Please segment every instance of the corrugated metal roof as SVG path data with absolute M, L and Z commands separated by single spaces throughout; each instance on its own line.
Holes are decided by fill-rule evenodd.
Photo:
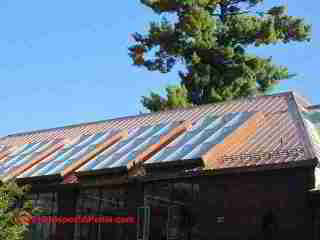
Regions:
M 309 160 L 313 155 L 303 135 L 305 130 L 298 117 L 299 113 L 295 106 L 309 107 L 305 101 L 300 100 L 300 105 L 296 103 L 295 97 L 291 92 L 275 95 L 244 99 L 222 103 L 136 116 L 83 124 L 11 135 L 0 139 L 0 176 L 2 180 L 12 177 L 24 178 L 58 174 L 74 180 L 72 172 L 93 171 L 108 168 L 129 167 L 137 163 L 150 164 L 179 161 L 187 161 L 191 159 L 202 159 L 207 165 L 206 167 L 215 169 L 237 167 L 243 167 L 255 165 L 277 164 L 295 161 Z M 309 120 L 305 120 L 309 130 Z M 48 151 L 60 147 L 54 151 Z

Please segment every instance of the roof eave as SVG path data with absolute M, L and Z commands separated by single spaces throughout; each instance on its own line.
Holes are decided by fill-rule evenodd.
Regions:
M 170 176 L 161 177 L 155 176 L 141 176 L 135 177 L 136 179 L 144 182 L 151 181 L 164 180 L 168 179 L 189 178 L 203 176 L 211 176 L 232 175 L 236 175 L 246 173 L 257 173 L 274 170 L 283 169 L 290 169 L 300 167 L 308 167 L 312 168 L 316 167 L 317 163 L 317 158 L 312 158 L 312 159 L 296 161 L 297 162 L 289 162 L 278 164 L 280 163 L 271 164 L 267 164 L 255 166 L 237 167 L 233 168 L 215 169 L 207 169 L 201 170 L 194 172 L 182 172 L 178 174 L 173 174 Z
M 17 183 L 26 184 L 38 184 L 39 182 L 44 183 L 42 182 L 53 183 L 59 182 L 60 183 L 63 179 L 60 174 L 56 174 L 54 175 L 45 175 L 33 177 L 20 178 L 16 178 L 15 180 Z

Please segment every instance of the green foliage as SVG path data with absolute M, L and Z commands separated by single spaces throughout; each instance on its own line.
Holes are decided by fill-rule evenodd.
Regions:
M 161 97 L 160 95 L 153 92 L 151 92 L 150 97 L 143 97 L 141 103 L 142 101 L 143 106 L 150 110 L 151 111 L 155 112 L 157 111 L 168 110 L 180 107 L 186 107 L 191 106 L 187 99 L 187 91 L 185 87 L 183 86 L 170 86 L 166 88 L 166 94 L 167 94 L 166 98 Z
M 26 211 L 31 212 L 32 208 L 30 201 L 22 201 L 25 195 L 29 188 L 28 186 L 23 187 L 19 187 L 16 183 L 10 182 L 0 186 L 0 240 L 20 240 L 24 238 L 24 233 L 28 230 L 27 225 L 23 224 L 17 222 L 17 218 L 20 216 L 21 212 Z
M 136 43 L 129 47 L 129 53 L 134 65 L 163 73 L 169 72 L 176 63 L 182 63 L 186 68 L 185 72 L 180 72 L 181 86 L 177 87 L 179 94 L 175 94 L 175 100 L 170 102 L 168 88 L 167 92 L 167 99 L 163 98 L 155 93 L 151 93 L 150 97 L 143 97 L 142 102 L 145 107 L 151 111 L 157 111 L 161 110 L 220 101 L 251 95 L 262 94 L 271 88 L 281 80 L 292 77 L 287 68 L 282 66 L 277 66 L 271 62 L 271 58 L 266 59 L 256 56 L 251 56 L 246 49 L 251 46 L 257 47 L 271 44 L 310 41 L 311 26 L 304 23 L 303 19 L 287 15 L 287 8 L 283 6 L 276 6 L 263 12 L 254 12 L 253 7 L 264 2 L 260 0 L 140 0 L 143 4 L 149 7 L 157 14 L 170 13 L 175 15 L 177 20 L 170 22 L 164 17 L 160 23 L 152 22 L 146 35 L 137 33 L 132 35 Z

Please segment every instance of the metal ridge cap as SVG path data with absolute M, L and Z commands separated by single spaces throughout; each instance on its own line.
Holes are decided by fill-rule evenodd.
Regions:
M 310 135 L 303 119 L 301 110 L 298 105 L 296 98 L 296 96 L 293 92 L 290 99 L 287 101 L 291 101 L 292 105 L 292 110 L 295 112 L 291 112 L 291 113 L 296 115 L 298 119 L 297 120 L 298 126 L 300 129 L 301 134 L 302 132 L 303 143 L 309 156 L 307 157 L 310 158 L 316 158 L 316 151 L 312 143 L 311 137 Z
M 311 102 L 307 100 L 307 98 L 299 93 L 295 92 L 292 92 L 292 93 L 294 96 L 296 98 L 304 104 L 306 108 L 307 107 L 312 106 Z

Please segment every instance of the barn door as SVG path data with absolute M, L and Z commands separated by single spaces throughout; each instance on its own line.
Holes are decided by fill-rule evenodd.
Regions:
M 181 207 L 179 206 L 170 206 L 169 208 L 168 206 L 168 211 L 167 230 L 167 240 L 176 240 L 180 239 L 181 231 L 180 227 L 181 217 L 182 219 L 181 212 Z
M 185 220 L 185 216 L 183 212 L 183 207 L 178 205 L 161 204 L 163 205 L 138 207 L 137 220 L 137 240 L 150 240 L 148 239 L 157 240 L 187 240 L 186 236 L 187 236 L 186 232 L 189 232 L 183 228 Z
M 167 232 L 167 240 L 190 240 L 190 228 L 188 227 L 190 224 L 190 219 L 188 215 L 186 206 L 182 205 L 172 205 L 168 207 Z
M 150 221 L 150 207 L 148 206 L 143 206 L 145 207 L 140 207 L 138 208 L 137 219 L 137 240 L 149 240 Z

